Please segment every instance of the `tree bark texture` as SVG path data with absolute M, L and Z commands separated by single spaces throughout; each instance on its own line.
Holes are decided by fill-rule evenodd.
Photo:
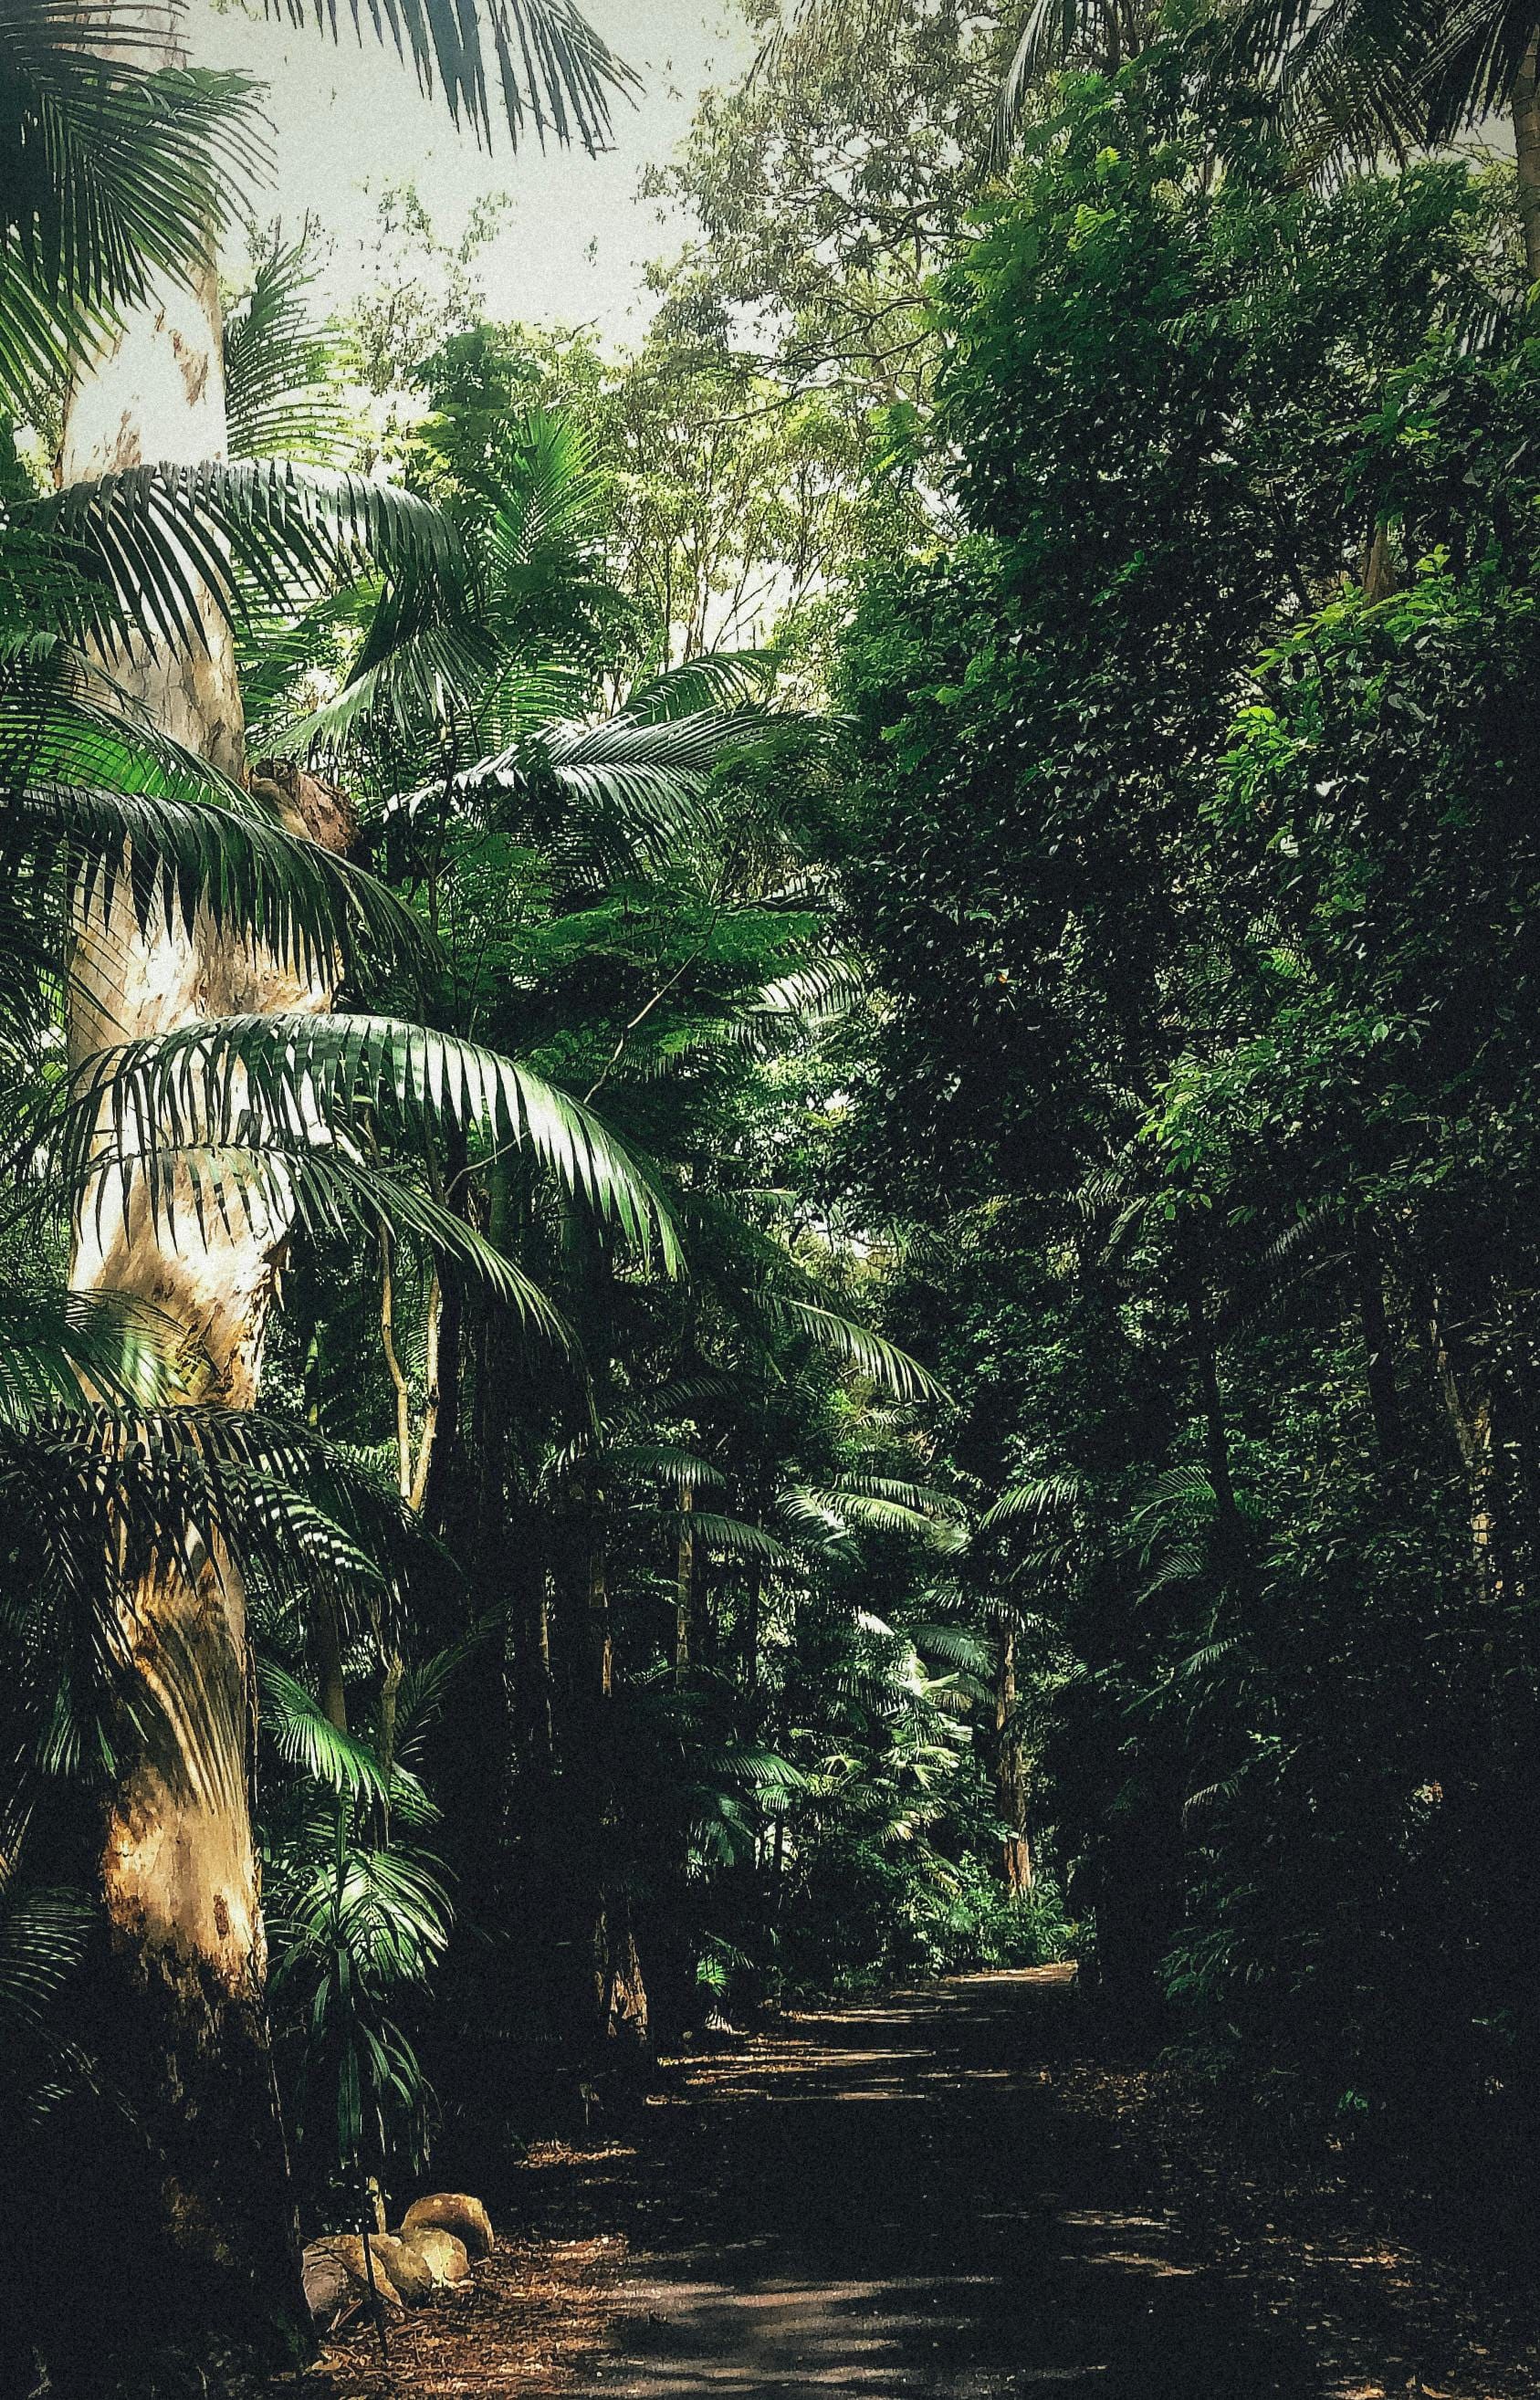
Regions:
M 83 2236 L 110 2250 L 120 2238 L 132 2261 L 119 2275 L 90 2275 L 92 2308 L 81 2311 L 92 2389 L 156 2389 L 154 2362 L 195 2342 L 203 2361 L 289 2361 L 310 2347 L 266 2015 L 266 1956 L 251 1806 L 254 1710 L 243 1589 L 231 1560 L 204 1550 L 190 1533 L 117 1602 L 118 1646 L 127 1686 L 101 1856 L 109 1942 L 99 2014 L 109 2075 L 128 2107 L 121 2156 L 111 2144 L 85 2168 L 77 2195 Z M 288 1226 L 280 1208 L 253 1207 L 250 1222 L 179 1206 L 170 1228 L 137 1176 L 123 1195 L 114 1172 L 97 1207 L 89 1191 L 76 1225 L 70 1281 L 76 1290 L 132 1293 L 158 1311 L 198 1360 L 198 1397 L 241 1410 L 252 1404 Z M 143 924 L 124 880 L 104 920 L 99 909 L 77 926 L 69 1029 L 71 1058 L 222 1013 L 330 1008 L 334 978 L 216 928 L 201 912 L 189 926 L 157 903 Z M 65 483 L 161 459 L 194 462 L 225 451 L 217 272 L 210 260 L 184 289 L 169 286 L 133 317 L 69 395 L 59 467 Z M 164 729 L 236 777 L 243 772 L 243 726 L 233 642 L 211 604 L 205 647 L 116 657 L 113 669 Z M 275 790 L 293 825 L 342 847 L 344 816 L 308 779 L 282 770 Z
M 1434 1305 L 1430 1329 L 1439 1386 L 1465 1478 L 1475 1592 L 1483 1608 L 1496 1607 L 1507 1595 L 1510 1577 L 1502 1516 L 1499 1449 L 1494 1433 L 1494 1404 L 1490 1371 L 1470 1337 L 1468 1323 L 1455 1321 L 1455 1313 L 1441 1294 Z

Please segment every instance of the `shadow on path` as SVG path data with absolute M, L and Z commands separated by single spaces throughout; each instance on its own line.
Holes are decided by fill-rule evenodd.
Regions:
M 938 1988 L 797 2021 L 790 2031 L 691 2070 L 680 2093 L 651 2111 L 615 2349 L 591 2370 L 590 2387 L 617 2400 L 752 2400 L 838 2391 L 875 2400 L 983 2400 L 983 2395 L 1042 2394 L 1044 2400 L 1317 2400 L 1319 2378 L 1295 2344 L 1258 2325 L 1244 2295 L 1214 2270 L 1183 2258 L 1144 2161 L 1111 2133 L 1061 2119 L 1055 2108 L 1051 2063 L 1070 2036 L 1072 2004 L 1063 1970 L 957 1979 Z

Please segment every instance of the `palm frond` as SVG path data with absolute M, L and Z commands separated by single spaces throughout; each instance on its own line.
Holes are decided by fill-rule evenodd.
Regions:
M 0 392 L 14 404 L 143 293 L 154 272 L 182 278 L 207 256 L 211 228 L 263 167 L 259 87 L 247 76 L 166 66 L 167 36 L 128 20 L 112 0 L 7 0 L 5 55 L 0 61 Z
M 263 1725 L 282 1758 L 311 1780 L 347 1799 L 383 1807 L 388 1799 L 386 1779 L 379 1762 L 366 1744 L 334 1725 L 312 1696 L 274 1659 L 258 1657 L 257 1678 L 263 1700 Z
M 823 1030 L 840 1021 L 865 1002 L 871 992 L 871 977 L 861 962 L 844 951 L 825 951 L 762 988 L 748 1006 L 744 1016 L 751 1033 L 761 1039 L 772 1029 L 788 1028 L 801 1031 Z
M 773 1567 L 783 1574 L 800 1577 L 806 1573 L 800 1558 L 762 1526 L 715 1512 L 695 1509 L 676 1512 L 674 1521 L 681 1534 L 690 1530 L 707 1548 L 729 1557 L 755 1561 Z
M 728 711 L 767 702 L 778 671 L 770 654 L 759 651 L 711 652 L 661 673 L 630 689 L 621 714 L 637 724 L 654 723 L 709 711 Z
M 1168 1551 L 1155 1574 L 1147 1580 L 1135 1597 L 1141 1603 L 1171 1586 L 1198 1580 L 1205 1572 L 1206 1561 L 1202 1554 L 1191 1545 L 1181 1544 Z
M 20 530 L 43 538 L 77 575 L 79 601 L 61 632 L 113 649 L 129 634 L 176 648 L 199 648 L 210 604 L 232 620 L 240 613 L 246 588 L 267 607 L 287 609 L 353 578 L 370 564 L 410 584 L 459 577 L 460 539 L 450 518 L 420 496 L 366 479 L 278 459 L 148 464 L 74 484 L 14 510 Z
M 22 1293 L 0 1284 L 0 1417 L 20 1427 L 53 1407 L 75 1405 L 87 1390 L 109 1404 L 127 1408 L 160 1406 L 181 1395 L 197 1376 L 197 1349 L 171 1321 L 129 1293 Z
M 506 754 L 587 700 L 586 679 L 565 656 L 561 641 L 532 647 L 531 634 L 556 596 L 565 616 L 586 595 L 593 599 L 592 554 L 605 483 L 583 429 L 559 412 L 531 408 L 501 427 L 494 458 L 445 506 L 462 540 L 457 570 L 431 578 L 391 576 L 373 593 L 361 642 L 338 692 L 287 725 L 279 738 L 289 756 L 321 745 L 335 750 L 367 743 L 384 729 L 426 738 L 423 745 L 451 767 L 491 751 Z M 412 813 L 421 796 L 409 794 L 394 804 Z M 443 802 L 442 776 L 432 798 Z
M 543 775 L 595 821 L 610 815 L 632 839 L 661 849 L 713 836 L 720 831 L 720 811 L 709 789 L 714 771 L 724 758 L 763 740 L 775 722 L 755 708 L 743 708 L 638 720 L 621 713 L 596 725 L 556 725 L 457 774 L 452 788 L 462 797 L 496 790 L 519 795 Z
M 988 1644 L 976 1634 L 961 1626 L 926 1622 L 906 1625 L 907 1637 L 923 1658 L 934 1658 L 969 1677 L 983 1679 L 989 1674 L 991 1664 Z
M 97 1916 L 89 1897 L 82 1891 L 58 1887 L 6 1894 L 0 1908 L 0 2025 L 7 2049 L 19 2034 L 35 2039 L 58 2037 L 53 2012 L 61 1993 L 85 1962 Z
M 646 1253 L 656 1238 L 667 1272 L 677 1271 L 680 1255 L 672 1212 L 648 1166 L 620 1146 L 592 1111 L 525 1065 L 443 1032 L 380 1016 L 276 1015 L 206 1020 L 100 1052 L 76 1070 L 61 1132 L 69 1171 L 86 1173 L 110 1125 L 113 1156 L 132 1161 L 152 1155 L 157 1141 L 251 1147 L 253 1139 L 305 1141 L 316 1124 L 365 1143 L 392 1130 L 418 1148 L 432 1129 L 446 1122 L 481 1129 L 497 1146 L 527 1146 L 567 1189 Z
M 1033 97 L 1056 72 L 1080 60 L 1112 67 L 1148 34 L 1156 14 L 1153 7 L 1130 7 L 1127 0 L 1031 0 L 1001 89 L 991 130 L 988 165 L 996 173 L 1004 170 Z
M 130 891 L 142 932 L 158 909 L 168 922 L 191 927 L 201 911 L 218 927 L 259 937 L 281 958 L 334 975 L 357 952 L 361 935 L 377 956 L 421 961 L 428 939 L 420 923 L 389 889 L 325 846 L 287 829 L 252 795 L 221 795 L 193 803 L 163 794 L 50 784 L 13 793 L 3 814 L 32 846 L 78 845 L 83 864 L 69 891 L 77 920 L 109 921 L 120 892 Z
M 600 1467 L 650 1476 L 679 1487 L 689 1486 L 701 1489 L 722 1489 L 727 1480 L 720 1468 L 708 1459 L 682 1445 L 661 1442 L 614 1443 L 595 1454 Z
M 575 140 L 591 152 L 601 148 L 610 126 L 611 93 L 635 86 L 637 78 L 606 46 L 569 0 L 369 0 L 368 21 L 377 39 L 389 38 L 400 55 L 409 52 L 420 87 L 429 93 L 437 81 L 456 124 L 463 117 L 479 139 L 490 138 L 493 121 L 489 67 L 484 44 L 489 40 L 502 119 L 515 146 L 531 125 L 543 148 L 548 134 L 562 145 Z M 285 14 L 295 27 L 310 21 L 338 36 L 339 0 L 264 0 L 269 16 Z M 364 18 L 360 0 L 349 0 L 352 24 L 361 42 Z
M 296 239 L 286 243 L 278 225 L 272 227 L 254 258 L 251 289 L 224 317 L 223 336 L 227 444 L 231 457 L 249 459 L 286 457 L 325 466 L 334 464 L 345 441 L 332 347 L 312 320 L 306 298 L 317 277 L 310 256 L 317 228 L 308 219 Z
M 89 1523 L 95 1542 L 102 1523 L 120 1517 L 125 1534 L 151 1550 L 164 1539 L 182 1557 L 190 1528 L 211 1556 L 221 1541 L 252 1545 L 252 1556 L 281 1566 L 285 1559 L 288 1494 L 301 1502 L 299 1548 L 310 1559 L 309 1532 L 318 1508 L 342 1529 L 371 1561 L 371 1573 L 403 1582 L 428 1546 L 420 1527 L 395 1497 L 364 1475 L 336 1448 L 304 1427 L 254 1411 L 199 1406 L 152 1408 L 91 1401 L 55 1411 L 11 1430 L 0 1420 L 4 1474 L 59 1523 Z M 132 1575 L 114 1563 L 110 1542 L 93 1571 L 95 1584 Z M 89 1542 L 82 1555 L 97 1556 Z
M 838 1520 L 846 1528 L 899 1534 L 922 1541 L 934 1548 L 955 1549 L 966 1544 L 966 1531 L 952 1517 L 879 1490 L 863 1490 L 844 1481 L 830 1487 L 797 1486 L 796 1496 L 804 1503 Z M 899 1485 L 893 1491 L 909 1492 L 913 1487 Z
M 956 1520 L 966 1518 L 965 1506 L 953 1495 L 930 1485 L 917 1483 L 911 1480 L 870 1474 L 843 1473 L 836 1488 L 841 1499 L 854 1496 L 882 1500 L 901 1506 L 913 1514 Z
M 1006 1490 L 986 1511 L 980 1520 L 981 1532 L 1014 1520 L 1040 1520 L 1076 1508 L 1085 1493 L 1083 1479 L 1071 1472 L 1041 1477 Z
M 1129 1516 L 1130 1531 L 1146 1537 L 1158 1531 L 1168 1520 L 1212 1513 L 1218 1504 L 1214 1485 L 1207 1469 L 1195 1464 L 1182 1463 L 1165 1470 L 1145 1486 Z
M 947 1396 L 938 1380 L 901 1347 L 859 1323 L 820 1304 L 791 1295 L 777 1295 L 766 1304 L 770 1312 L 811 1336 L 815 1342 L 900 1400 L 943 1399 Z
M 91 1223 L 100 1241 L 114 1213 L 129 1222 L 139 1205 L 168 1248 L 186 1247 L 195 1232 L 199 1244 L 293 1224 L 316 1236 L 361 1234 L 373 1248 L 382 1233 L 415 1237 L 443 1266 L 476 1279 L 535 1337 L 570 1347 L 573 1330 L 539 1285 L 463 1218 L 344 1141 L 276 1138 L 235 1143 L 203 1137 L 176 1141 L 156 1133 L 137 1146 L 73 1148 L 68 1192 L 78 1220 Z
M 834 1555 L 853 1556 L 850 1528 L 842 1512 L 810 1489 L 793 1486 L 777 1494 L 777 1508 L 790 1528 L 801 1537 Z

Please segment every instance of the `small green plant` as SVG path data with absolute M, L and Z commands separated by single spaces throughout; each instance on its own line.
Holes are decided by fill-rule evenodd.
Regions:
M 301 1684 L 269 1662 L 263 1670 L 270 1737 L 298 1771 L 274 1810 L 266 1846 L 269 1934 L 273 1944 L 272 2001 L 297 2156 L 313 2191 L 343 2190 L 352 2214 L 372 2175 L 385 2184 L 427 2163 L 433 2094 L 403 2021 L 426 1995 L 448 1945 L 454 1912 L 439 1861 L 419 1837 L 438 1815 L 411 1762 L 447 1665 L 434 1661 L 401 1681 L 395 1701 L 393 1756 L 386 1766 L 379 1742 L 335 1727 Z

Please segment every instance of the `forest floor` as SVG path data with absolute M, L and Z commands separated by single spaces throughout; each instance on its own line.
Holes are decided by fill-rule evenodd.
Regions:
M 1199 2100 L 1175 2074 L 1087 2061 L 1066 1969 L 980 1977 L 783 2020 L 775 2029 L 675 2069 L 646 2106 L 634 2141 L 537 2148 L 514 2177 L 512 2216 L 464 2307 L 411 2317 L 393 2333 L 388 2369 L 361 2328 L 307 2381 L 320 2400 L 453 2400 L 453 2395 L 595 2393 L 621 2400 L 785 2400 L 827 2390 L 885 2400 L 985 2400 L 985 2395 L 1057 2393 L 1073 2400 L 1519 2400 L 1540 2393 L 1540 2353 L 1492 2297 L 1399 2241 L 1383 2209 L 1315 2179 L 1295 2189 L 1227 2154 Z

